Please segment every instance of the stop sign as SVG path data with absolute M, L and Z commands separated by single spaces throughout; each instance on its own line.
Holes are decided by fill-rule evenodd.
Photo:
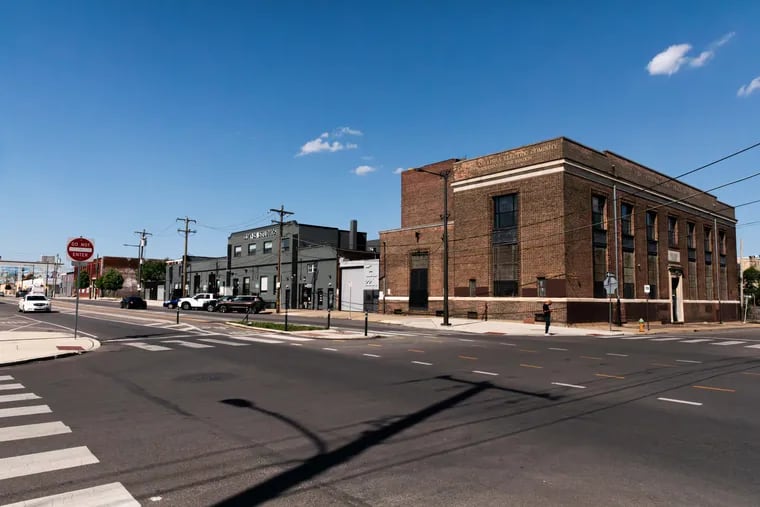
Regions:
M 94 256 L 94 243 L 86 238 L 80 237 L 78 238 L 74 238 L 69 240 L 66 247 L 67 255 L 73 262 L 87 262 Z

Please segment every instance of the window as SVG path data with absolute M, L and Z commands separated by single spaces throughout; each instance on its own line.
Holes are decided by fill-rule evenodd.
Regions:
M 648 241 L 657 241 L 657 216 L 656 212 L 650 211 L 646 211 L 646 236 Z
M 272 248 L 273 242 L 271 241 L 265 241 L 263 244 L 263 253 L 266 254 L 270 253 L 272 252 Z
M 712 232 L 711 228 L 705 226 L 704 231 L 704 250 L 707 254 L 712 252 Z
M 695 224 L 690 222 L 687 225 L 687 248 L 692 249 L 696 249 L 695 228 Z
M 678 244 L 679 240 L 678 235 L 678 221 L 677 217 L 672 216 L 668 216 L 668 247 L 674 249 L 678 248 Z
M 698 288 L 697 269 L 697 265 L 696 260 L 692 261 L 690 258 L 688 265 L 689 299 L 694 300 L 698 300 Z
M 475 297 L 476 295 L 476 280 L 474 279 L 469 279 L 468 285 L 469 291 L 469 297 Z
M 239 245 L 235 245 L 233 249 L 233 256 L 236 257 L 240 257 L 242 253 L 242 246 Z
M 658 259 L 658 255 L 647 254 L 647 265 L 648 283 L 650 286 L 650 292 L 649 297 L 652 299 L 657 299 L 658 295 L 657 291 L 659 275 Z
M 316 272 L 316 263 L 310 263 L 308 264 L 307 265 L 307 273 L 309 273 L 311 274 Z
M 493 198 L 494 214 L 492 244 L 493 272 L 493 294 L 497 297 L 514 297 L 519 295 L 518 287 L 519 283 L 519 246 L 517 242 L 518 204 L 518 197 L 516 193 L 500 196 Z
M 632 220 L 633 212 L 633 205 L 626 203 L 621 203 L 621 228 L 623 236 L 633 236 L 634 232 Z
M 606 198 L 603 196 L 592 196 L 592 223 L 594 229 L 602 230 L 606 230 Z
M 623 251 L 623 297 L 627 299 L 631 299 L 635 297 L 635 256 L 633 251 Z
M 248 255 L 251 256 L 256 254 L 256 251 L 257 247 L 256 243 L 252 243 L 248 245 Z
M 543 277 L 538 277 L 537 280 L 537 296 L 540 297 L 546 297 L 546 279 Z
M 268 276 L 261 276 L 259 280 L 259 284 L 260 290 L 261 293 L 265 293 L 268 292 Z
M 290 240 L 289 236 L 288 238 L 282 238 L 281 241 L 281 247 L 283 251 L 285 251 L 289 250 Z

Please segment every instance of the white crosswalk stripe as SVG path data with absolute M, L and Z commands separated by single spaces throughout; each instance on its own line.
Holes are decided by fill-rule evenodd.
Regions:
M 0 442 L 4 442 L 31 438 L 35 438 L 72 432 L 70 428 L 59 421 L 53 422 L 23 425 L 7 427 L 0 427 Z
M 235 346 L 248 346 L 248 343 L 242 343 L 229 341 L 225 340 L 209 338 L 199 338 L 199 341 L 218 344 L 222 345 Z
M 698 343 L 709 342 L 714 341 L 711 339 L 692 339 L 688 340 L 683 340 L 679 342 L 681 343 Z
M 246 342 L 266 343 L 270 344 L 285 343 L 281 340 L 275 340 L 271 339 L 254 337 L 246 336 L 242 336 L 234 335 L 229 337 L 236 340 L 248 341 Z
M 4 381 L 13 380 L 13 377 L 9 375 L 0 375 L 0 381 Z
M 5 505 L 0 507 L 100 507 L 104 506 L 113 507 L 140 507 L 140 505 L 129 493 L 120 482 L 116 482 L 108 484 L 69 492 L 61 494 L 48 496 Z
M 85 445 L 78 447 L 41 452 L 0 459 L 0 480 L 75 467 L 91 464 L 100 462 L 89 450 Z
M 28 406 L 9 408 L 0 409 L 0 418 L 14 417 L 39 414 L 48 413 L 52 412 L 50 408 L 46 405 L 36 405 L 34 406 Z
M 735 341 L 726 341 L 711 343 L 711 345 L 724 346 L 732 345 L 736 345 L 746 343 L 745 341 L 739 341 L 733 340 Z
M 656 342 L 665 341 L 675 341 L 683 339 L 680 337 L 666 337 L 664 338 L 657 338 L 650 340 L 653 341 L 658 341 Z
M 760 344 L 757 344 L 753 345 L 746 345 L 745 348 L 747 348 L 760 349 Z
M 33 393 L 21 393 L 23 394 L 0 395 L 0 403 L 7 402 L 21 401 L 35 399 L 39 399 L 40 397 Z
M 184 347 L 200 349 L 201 348 L 213 348 L 213 346 L 200 343 L 190 342 L 182 340 L 164 340 L 160 343 L 171 344 L 176 344 Z
M 137 348 L 149 351 L 163 351 L 172 350 L 171 348 L 162 346 L 149 344 L 142 342 L 125 342 L 124 345 L 126 345 Z
M 0 384 L 0 391 L 5 390 L 10 390 L 23 389 L 24 387 L 22 384 L 18 383 L 13 383 L 11 384 Z

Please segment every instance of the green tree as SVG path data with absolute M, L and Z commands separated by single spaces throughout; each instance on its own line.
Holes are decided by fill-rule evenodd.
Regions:
M 152 282 L 163 283 L 165 280 L 165 276 L 166 262 L 158 260 L 147 260 L 142 267 L 142 282 Z
M 80 270 L 79 272 L 78 279 L 77 288 L 80 289 L 88 288 L 90 285 L 90 277 L 88 273 L 86 271 Z
M 743 271 L 743 283 L 745 296 L 753 296 L 757 305 L 757 300 L 760 295 L 760 271 L 751 265 L 750 267 Z
M 108 292 L 114 293 L 123 287 L 124 279 L 121 273 L 117 270 L 113 268 L 109 268 L 96 282 L 96 286 L 105 293 Z

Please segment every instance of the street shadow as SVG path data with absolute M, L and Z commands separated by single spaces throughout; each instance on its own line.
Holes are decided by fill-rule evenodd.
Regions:
M 366 431 L 356 439 L 328 453 L 324 449 L 294 468 L 283 472 L 253 487 L 216 504 L 219 507 L 238 507 L 259 505 L 277 497 L 292 488 L 336 466 L 346 462 L 394 436 L 484 391 L 494 386 L 489 382 L 478 382 L 466 390 L 374 430 Z M 261 410 L 246 400 L 224 400 L 230 405 Z M 280 420 L 291 421 L 283 416 L 279 416 Z M 276 415 L 268 411 L 262 411 L 272 415 Z

